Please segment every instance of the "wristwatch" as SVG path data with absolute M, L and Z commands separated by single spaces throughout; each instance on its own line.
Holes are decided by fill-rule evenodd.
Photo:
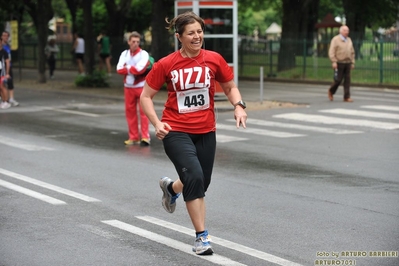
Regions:
M 244 110 L 246 107 L 246 103 L 243 101 L 242 100 L 238 101 L 235 105 L 234 103 L 234 107 L 236 107 L 238 105 L 242 107 Z

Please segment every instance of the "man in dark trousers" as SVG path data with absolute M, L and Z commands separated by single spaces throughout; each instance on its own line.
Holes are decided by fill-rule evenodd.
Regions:
M 333 96 L 337 90 L 343 79 L 344 79 L 344 96 L 343 98 L 344 102 L 353 102 L 350 96 L 350 81 L 351 69 L 353 69 L 355 64 L 355 53 L 351 39 L 348 37 L 349 33 L 349 28 L 346 26 L 341 26 L 339 32 L 340 34 L 335 36 L 331 41 L 329 51 L 329 58 L 332 63 L 332 67 L 336 74 L 334 78 L 334 82 L 331 86 L 328 91 L 328 98 L 333 102 Z

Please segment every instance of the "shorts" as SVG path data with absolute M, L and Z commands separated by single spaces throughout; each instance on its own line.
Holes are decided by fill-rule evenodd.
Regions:
M 80 60 L 84 61 L 84 54 L 82 53 L 75 53 L 75 58 L 78 59 L 82 59 Z
M 101 54 L 99 55 L 102 60 L 104 60 L 109 57 L 110 57 L 110 54 L 99 53 Z
M 183 193 L 184 201 L 189 201 L 205 197 L 205 193 L 210 185 L 214 162 L 216 147 L 216 132 L 211 132 L 204 134 L 190 134 L 182 132 L 178 132 L 170 131 L 163 140 L 164 149 L 167 155 L 174 165 L 176 170 L 183 185 Z

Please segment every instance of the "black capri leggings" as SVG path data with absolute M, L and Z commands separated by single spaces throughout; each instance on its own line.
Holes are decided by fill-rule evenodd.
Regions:
M 174 165 L 176 170 L 183 185 L 183 193 L 184 201 L 189 201 L 205 197 L 205 193 L 210 185 L 215 155 L 216 145 L 216 136 L 215 132 L 211 132 L 204 134 L 191 134 L 180 132 L 176 132 L 170 131 L 163 140 L 164 149 L 167 155 Z

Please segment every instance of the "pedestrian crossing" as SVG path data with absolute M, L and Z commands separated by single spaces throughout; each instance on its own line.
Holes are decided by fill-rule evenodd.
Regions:
M 258 135 L 277 138 L 289 138 L 306 137 L 313 133 L 342 135 L 353 134 L 362 134 L 371 129 L 392 130 L 399 129 L 399 107 L 388 105 L 364 105 L 357 109 L 341 108 L 337 108 L 317 110 L 317 113 L 301 112 L 290 112 L 273 115 L 271 119 L 257 119 L 249 118 L 247 122 L 247 127 L 245 130 L 235 128 L 235 119 L 230 119 L 224 120 L 229 123 L 217 123 L 217 140 L 222 143 L 234 141 L 242 141 L 249 140 L 251 135 Z M 226 131 L 233 131 L 239 134 L 238 136 L 227 138 Z

